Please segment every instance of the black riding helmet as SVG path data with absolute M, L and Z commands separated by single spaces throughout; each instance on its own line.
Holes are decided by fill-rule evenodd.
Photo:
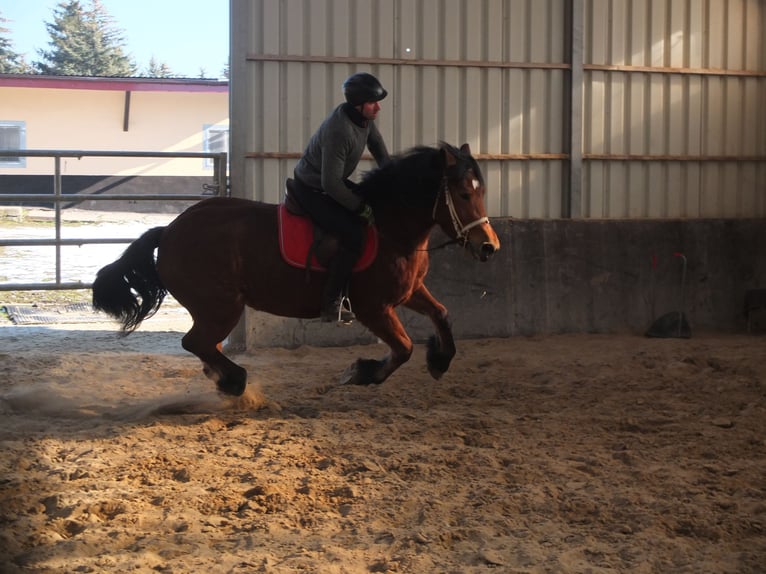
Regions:
M 387 92 L 383 87 L 376 77 L 368 73 L 357 73 L 348 77 L 343 84 L 343 91 L 346 101 L 352 105 L 357 106 L 369 102 L 376 102 L 382 100 L 387 96 Z

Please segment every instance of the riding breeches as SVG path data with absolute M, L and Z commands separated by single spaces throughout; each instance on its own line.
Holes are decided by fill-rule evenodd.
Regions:
M 341 245 L 356 261 L 361 255 L 364 247 L 365 233 L 365 223 L 356 215 L 348 210 L 322 191 L 304 185 L 299 180 L 295 180 L 295 184 L 293 188 L 295 201 L 308 213 L 317 226 L 324 231 L 338 236 Z

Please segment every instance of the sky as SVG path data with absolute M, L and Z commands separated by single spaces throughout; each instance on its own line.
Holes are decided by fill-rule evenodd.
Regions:
M 174 76 L 200 78 L 200 70 L 204 69 L 206 78 L 219 78 L 228 60 L 229 46 L 229 0 L 101 0 L 102 5 L 113 19 L 113 25 L 122 32 L 125 52 L 135 61 L 140 73 L 145 72 L 152 57 L 160 64 L 167 64 Z M 53 22 L 53 13 L 60 0 L 0 0 L 0 15 L 8 21 L 0 25 L 10 31 L 6 36 L 11 41 L 13 51 L 24 55 L 28 63 L 41 59 L 37 50 L 49 50 L 50 37 L 44 24 Z M 90 0 L 81 0 L 86 8 L 90 6 Z

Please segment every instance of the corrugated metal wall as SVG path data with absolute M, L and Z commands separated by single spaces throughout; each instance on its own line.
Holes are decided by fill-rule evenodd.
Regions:
M 625 218 L 648 217 L 766 217 L 766 3 L 758 0 L 590 0 L 585 4 L 584 27 L 584 122 L 583 215 L 590 217 Z
M 469 142 L 481 161 L 488 184 L 489 215 L 531 218 L 752 217 L 766 217 L 766 2 L 752 0 L 231 0 L 232 187 L 234 194 L 271 202 L 280 201 L 283 185 L 312 132 L 342 97 L 340 85 L 349 74 L 363 69 L 377 75 L 390 92 L 377 122 L 393 153 L 420 144 Z

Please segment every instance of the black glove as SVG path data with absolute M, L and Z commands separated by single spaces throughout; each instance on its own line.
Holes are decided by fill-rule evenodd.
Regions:
M 374 217 L 373 212 L 370 206 L 366 203 L 362 203 L 361 207 L 357 212 L 358 215 L 367 222 L 367 225 L 374 225 Z

